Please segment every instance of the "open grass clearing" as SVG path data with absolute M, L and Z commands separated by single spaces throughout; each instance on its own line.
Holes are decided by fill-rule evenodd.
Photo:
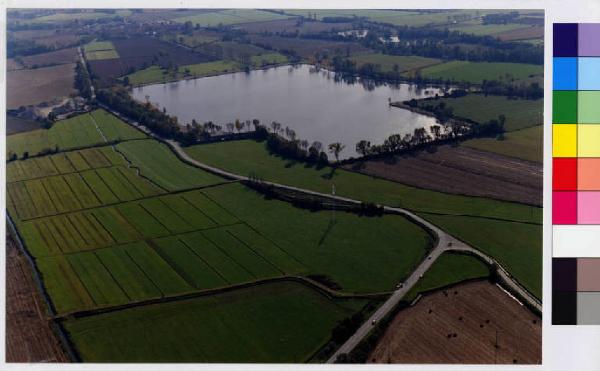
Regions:
M 468 280 L 487 277 L 490 271 L 486 264 L 476 257 L 471 255 L 452 252 L 446 252 L 441 255 L 424 275 L 417 283 L 407 294 L 403 300 L 411 301 L 420 293 L 430 291 Z
M 531 207 L 514 203 L 497 201 L 483 198 L 459 196 L 419 189 L 339 169 L 334 171 L 330 166 L 319 169 L 309 167 L 304 163 L 287 160 L 275 155 L 269 154 L 264 143 L 251 140 L 243 140 L 219 143 L 198 145 L 186 148 L 186 153 L 201 162 L 243 175 L 253 173 L 262 179 L 330 194 L 332 183 L 336 188 L 336 194 L 365 201 L 375 202 L 391 206 L 403 207 L 414 211 L 458 215 L 467 215 L 537 223 L 541 223 L 541 208 Z
M 515 131 L 505 134 L 504 140 L 498 140 L 495 138 L 483 138 L 471 139 L 464 142 L 461 145 L 481 150 L 518 158 L 538 163 L 542 163 L 543 159 L 543 125 L 540 125 Z
M 54 123 L 50 129 L 43 129 L 11 135 L 7 139 L 7 153 L 15 153 L 18 157 L 22 157 L 26 151 L 30 155 L 34 155 L 44 150 L 63 150 L 86 147 L 104 143 L 104 139 L 98 131 L 96 125 L 100 128 L 108 141 L 114 141 L 144 138 L 145 134 L 129 126 L 114 116 L 103 110 L 96 110 L 91 113 L 86 113 Z
M 328 340 L 331 332 L 336 323 L 356 312 L 365 302 L 360 300 L 332 301 L 305 286 L 295 283 L 274 283 L 220 294 L 213 296 L 141 307 L 62 322 L 84 361 L 93 362 L 304 362 Z
M 452 108 L 454 116 L 465 118 L 480 123 L 486 123 L 492 119 L 498 119 L 499 115 L 504 115 L 506 119 L 505 126 L 505 131 L 514 131 L 543 124 L 543 99 L 532 100 L 526 99 L 510 99 L 504 96 L 500 96 L 477 94 L 469 94 L 465 96 L 454 98 L 445 98 L 417 100 L 419 106 L 424 106 L 431 105 L 436 106 L 443 102 L 446 106 Z
M 290 273 L 295 271 L 301 274 L 326 274 L 341 286 L 344 291 L 357 292 L 377 292 L 391 290 L 397 282 L 406 277 L 424 256 L 431 243 L 429 235 L 421 228 L 401 217 L 388 215 L 379 218 L 362 217 L 350 213 L 325 211 L 315 212 L 296 208 L 285 202 L 274 200 L 267 201 L 259 194 L 239 184 L 231 184 L 201 190 L 207 195 L 242 220 L 263 237 L 275 244 L 282 252 L 275 251 L 273 246 L 266 245 L 262 246 L 260 242 L 252 242 L 247 246 L 259 248 L 256 252 L 275 266 Z M 220 241 L 232 241 L 226 237 L 215 238 L 209 229 L 205 234 L 210 241 L 218 245 Z M 235 237 L 244 239 L 244 230 L 240 227 L 228 227 Z
M 416 56 L 399 56 L 375 53 L 371 54 L 359 54 L 349 58 L 356 63 L 357 67 L 359 67 L 368 63 L 380 66 L 382 72 L 393 72 L 396 66 L 399 73 L 401 73 L 420 69 L 441 63 L 443 62 L 439 59 Z
M 542 296 L 542 227 L 537 225 L 465 217 L 451 216 L 423 215 L 446 231 L 459 237 L 464 241 L 496 259 L 501 264 L 529 291 L 540 300 Z
M 89 60 L 99 60 L 114 59 L 118 59 L 119 57 L 118 52 L 117 54 L 116 50 L 112 49 L 113 50 L 106 50 L 94 51 L 86 52 L 86 58 Z
M 230 25 L 254 22 L 265 21 L 290 18 L 288 16 L 282 15 L 271 12 L 253 9 L 228 9 L 224 10 L 220 10 L 208 13 L 202 13 L 194 15 L 175 18 L 174 21 L 181 23 L 192 22 L 193 25 L 198 25 L 204 27 L 212 27 L 220 25 Z
M 150 179 L 161 187 L 171 191 L 219 183 L 224 181 L 223 179 L 199 169 L 186 164 L 180 161 L 166 145 L 153 140 L 136 141 L 124 142 L 117 145 L 117 149 L 123 153 L 140 171 L 142 175 Z
M 447 80 L 480 84 L 485 80 L 500 80 L 506 82 L 513 82 L 527 79 L 533 77 L 543 77 L 543 66 L 539 65 L 515 63 L 491 62 L 450 61 L 438 65 L 427 67 L 421 70 L 421 73 L 424 78 Z

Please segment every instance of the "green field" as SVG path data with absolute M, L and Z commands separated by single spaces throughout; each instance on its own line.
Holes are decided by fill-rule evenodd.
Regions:
M 540 300 L 542 296 L 542 265 L 541 252 L 542 228 L 538 225 L 482 219 L 467 217 L 428 215 L 422 215 L 452 234 L 459 236 L 461 239 L 493 257 L 501 264 L 526 288 Z
M 498 96 L 478 94 L 468 94 L 468 95 L 456 98 L 441 98 L 433 100 L 418 100 L 419 105 L 437 105 L 443 102 L 447 107 L 451 107 L 455 116 L 468 119 L 480 123 L 485 123 L 492 119 L 497 119 L 501 115 L 506 116 L 505 131 L 513 131 L 540 125 L 543 123 L 543 100 L 512 99 L 502 96 Z
M 95 41 L 84 45 L 84 49 L 85 55 L 87 60 L 97 60 L 114 59 L 118 59 L 119 56 L 112 42 L 108 41 Z
M 418 27 L 428 25 L 444 25 L 449 24 L 449 20 L 456 16 L 474 17 L 478 15 L 481 16 L 492 13 L 503 12 L 500 10 L 457 10 L 433 11 L 405 10 L 347 10 L 337 9 L 333 10 L 327 9 L 300 10 L 296 9 L 288 9 L 284 10 L 287 14 L 307 16 L 309 15 L 315 15 L 319 21 L 324 17 L 366 17 L 371 21 L 391 24 L 399 26 L 407 26 Z
M 63 325 L 85 362 L 305 362 L 329 339 L 331 331 L 337 322 L 353 314 L 365 304 L 364 300 L 332 300 L 309 288 L 297 283 L 273 283 L 206 297 L 129 309 L 111 313 L 64 321 Z
M 153 140 L 130 140 L 111 146 L 86 149 L 11 162 L 7 168 L 8 179 L 7 208 L 15 221 L 28 248 L 37 261 L 42 278 L 57 311 L 63 313 L 128 303 L 133 300 L 146 300 L 285 275 L 326 275 L 346 292 L 379 292 L 391 290 L 397 282 L 405 278 L 424 256 L 431 243 L 429 235 L 419 227 L 399 216 L 368 218 L 349 213 L 324 211 L 316 213 L 294 207 L 282 201 L 268 200 L 239 184 L 214 185 L 225 180 L 180 162 L 165 145 Z M 106 113 L 94 112 L 109 128 L 111 121 L 103 117 Z M 170 194 L 166 192 L 196 189 Z
M 449 29 L 451 31 L 458 31 L 464 33 L 476 35 L 481 36 L 489 35 L 493 35 L 508 31 L 519 29 L 527 28 L 528 26 L 522 24 L 514 23 L 510 23 L 506 24 L 461 24 L 457 26 L 450 26 Z
M 100 51 L 86 52 L 86 56 L 87 60 L 100 60 L 112 59 L 116 59 L 120 58 L 116 50 L 104 50 Z
M 420 189 L 340 169 L 334 170 L 329 167 L 318 169 L 308 167 L 303 163 L 287 160 L 275 155 L 270 155 L 266 149 L 265 144 L 251 140 L 236 141 L 199 145 L 187 147 L 186 152 L 198 161 L 244 175 L 254 174 L 263 179 L 326 193 L 331 192 L 331 185 L 335 184 L 337 194 L 357 199 L 406 208 L 414 211 L 456 215 L 467 215 L 537 223 L 541 223 L 542 212 L 540 208 L 477 197 L 467 197 Z
M 357 68 L 368 63 L 379 65 L 382 72 L 390 72 L 394 71 L 394 66 L 398 65 L 398 72 L 402 73 L 419 69 L 441 63 L 443 62 L 438 59 L 415 56 L 398 56 L 382 54 L 360 54 L 350 57 L 352 61 L 356 62 Z
M 54 23 L 58 23 L 76 21 L 97 20 L 97 19 L 117 17 L 127 17 L 132 14 L 131 10 L 121 9 L 122 10 L 117 10 L 113 13 L 97 11 L 75 12 L 58 12 L 54 14 L 35 18 L 26 21 L 25 23 L 32 24 L 43 23 L 41 24 Z
M 219 37 L 216 35 L 212 35 L 206 34 L 201 31 L 196 31 L 191 34 L 179 34 L 175 35 L 169 34 L 163 36 L 164 39 L 168 41 L 174 41 L 183 44 L 192 48 L 205 44 L 214 42 L 219 40 Z
M 112 115 L 103 110 L 96 110 L 91 113 L 87 113 L 54 123 L 50 129 L 43 129 L 22 133 L 15 134 L 7 137 L 7 153 L 14 153 L 21 158 L 26 151 L 30 155 L 35 155 L 42 151 L 56 149 L 63 150 L 86 147 L 106 142 L 94 124 L 96 123 L 108 141 L 112 141 L 142 138 L 146 135 L 127 125 Z
M 118 144 L 116 148 L 126 156 L 132 163 L 136 167 L 140 170 L 141 174 L 162 187 L 171 191 L 208 185 L 223 182 L 223 179 L 191 166 L 179 161 L 172 151 L 165 145 L 153 140 L 146 140 L 144 141 L 131 141 Z
M 327 168 L 319 170 L 307 167 L 301 163 L 294 163 L 269 154 L 264 147 L 264 143 L 247 140 L 194 146 L 188 148 L 187 152 L 193 157 L 202 162 L 241 174 L 248 174 L 252 172 L 263 179 L 327 193 L 331 188 L 331 183 L 335 184 L 337 194 L 348 197 L 411 209 L 441 227 L 447 229 L 455 236 L 466 241 L 506 263 L 507 268 L 525 285 L 538 295 L 540 290 L 536 283 L 541 277 L 541 270 L 535 269 L 522 271 L 523 260 L 516 254 L 502 254 L 518 247 L 526 250 L 531 261 L 530 268 L 541 263 L 541 208 L 483 198 L 459 196 L 414 188 L 400 184 L 338 169 L 331 180 L 327 178 L 333 169 Z M 472 234 L 482 230 L 502 236 L 494 242 L 497 247 L 491 250 L 489 244 L 482 238 L 473 238 Z M 472 222 L 462 224 L 455 222 L 465 217 Z M 475 223 L 482 227 L 475 229 L 471 226 Z M 506 233 L 515 230 L 520 233 Z
M 199 25 L 203 27 L 212 27 L 220 25 L 232 25 L 252 22 L 267 21 L 290 18 L 289 17 L 270 12 L 252 9 L 228 9 L 218 11 L 198 14 L 194 15 L 175 18 L 174 21 L 179 23 L 192 22 L 193 25 Z
M 176 81 L 184 78 L 187 76 L 196 78 L 199 77 L 214 75 L 231 72 L 236 72 L 241 69 L 239 63 L 231 61 L 223 61 L 209 62 L 183 66 L 179 67 L 178 73 L 174 74 L 172 71 L 168 71 L 158 66 L 152 66 L 146 69 L 140 70 L 128 75 L 130 84 L 134 85 L 141 85 L 154 83 Z
M 473 148 L 486 151 L 519 158 L 530 161 L 542 163 L 543 159 L 543 124 L 537 126 L 515 131 L 505 134 L 505 140 L 498 140 L 494 138 L 481 138 L 466 140 L 462 145 Z
M 241 63 L 228 60 L 218 60 L 220 61 L 208 62 L 183 66 L 179 67 L 177 74 L 157 66 L 152 66 L 142 70 L 137 71 L 127 76 L 131 85 L 135 86 L 156 83 L 176 81 L 186 78 L 195 78 L 242 71 L 243 67 Z M 250 56 L 250 62 L 253 68 L 258 68 L 266 66 L 287 63 L 288 59 L 283 55 L 276 52 Z
M 485 62 L 451 61 L 422 69 L 421 73 L 424 78 L 434 79 L 449 80 L 459 82 L 466 82 L 478 84 L 485 80 L 501 80 L 507 82 L 525 80 L 531 77 L 538 77 L 543 76 L 543 66 L 539 65 L 515 63 Z
M 283 64 L 288 62 L 288 58 L 286 56 L 276 52 L 268 53 L 259 55 L 255 55 L 251 57 L 251 63 L 254 68 L 259 68 L 265 66 L 272 65 Z
M 466 280 L 487 277 L 490 273 L 487 265 L 479 259 L 471 255 L 452 252 L 446 252 L 441 255 L 424 275 L 422 279 L 405 296 L 404 300 L 411 301 L 420 293 L 459 283 Z

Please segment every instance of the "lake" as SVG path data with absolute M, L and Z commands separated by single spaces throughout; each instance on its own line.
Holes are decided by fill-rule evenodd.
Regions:
M 351 84 L 335 78 L 335 73 L 324 70 L 317 70 L 310 65 L 285 66 L 256 71 L 236 73 L 133 88 L 132 95 L 137 100 L 150 102 L 161 109 L 165 108 L 167 113 L 177 117 L 181 124 L 189 123 L 194 119 L 200 123 L 211 121 L 225 128 L 225 124 L 239 119 L 243 121 L 256 118 L 268 127 L 273 120 L 281 123 L 282 128 L 288 127 L 294 130 L 298 139 L 305 139 L 310 142 L 319 141 L 325 146 L 334 142 L 342 142 L 346 147 L 340 157 L 345 158 L 356 155 L 355 144 L 364 139 L 379 145 L 392 134 L 412 133 L 415 128 L 428 128 L 437 123 L 434 118 L 389 106 L 388 100 L 396 101 L 423 98 L 442 92 L 438 88 L 420 88 L 411 84 L 385 85 L 375 86 L 372 82 L 360 81 Z

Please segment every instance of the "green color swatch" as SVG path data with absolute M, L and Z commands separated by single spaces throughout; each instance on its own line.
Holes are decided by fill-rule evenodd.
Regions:
M 578 91 L 578 123 L 595 124 L 600 124 L 600 91 Z
M 563 123 L 566 124 L 572 124 L 577 123 L 577 91 L 553 91 L 553 124 L 559 124 Z

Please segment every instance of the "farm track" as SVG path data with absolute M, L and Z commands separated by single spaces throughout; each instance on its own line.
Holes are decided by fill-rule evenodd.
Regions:
M 480 257 L 487 263 L 498 267 L 498 274 L 501 281 L 522 300 L 526 302 L 530 307 L 541 313 L 541 302 L 511 276 L 505 268 L 494 259 L 454 237 L 435 225 L 408 210 L 395 207 L 384 206 L 385 212 L 401 215 L 433 234 L 436 238 L 436 246 L 405 281 L 403 286 L 392 293 L 388 299 L 378 309 L 334 354 L 327 362 L 333 364 L 339 355 L 353 350 L 369 333 L 372 328 L 372 324 L 388 315 L 444 251 L 460 251 L 472 253 Z M 123 116 L 107 107 L 103 106 L 108 111 L 152 137 L 167 144 L 181 160 L 191 165 L 229 179 L 240 181 L 251 181 L 248 177 L 226 171 L 200 162 L 190 157 L 177 142 L 160 137 L 145 127 Z M 282 189 L 355 204 L 361 204 L 361 201 L 339 196 L 336 196 L 272 182 L 263 183 Z
M 381 292 L 361 294 L 355 293 L 344 293 L 333 290 L 309 278 L 301 276 L 282 276 L 262 279 L 221 287 L 203 290 L 199 290 L 149 299 L 119 305 L 99 306 L 93 309 L 57 314 L 52 319 L 60 321 L 75 318 L 80 318 L 145 306 L 185 300 L 222 293 L 265 284 L 289 281 L 302 283 L 318 291 L 330 299 L 336 298 L 341 299 L 354 299 L 358 298 L 367 299 L 382 299 L 388 296 L 392 292 Z

